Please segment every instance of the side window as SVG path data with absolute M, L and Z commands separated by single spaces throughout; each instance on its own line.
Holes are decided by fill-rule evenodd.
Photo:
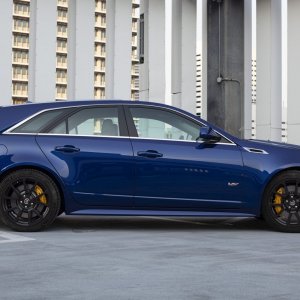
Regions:
M 50 133 L 62 134 L 81 135 L 88 135 L 111 136 L 120 136 L 119 129 L 118 108 L 113 108 L 103 107 L 101 108 L 85 108 L 74 114 L 59 124 L 50 131 Z
M 10 132 L 17 133 L 39 133 L 42 129 L 44 127 L 48 125 L 52 121 L 67 111 L 69 109 L 57 109 L 49 111 L 48 111 L 41 113 L 22 124 Z
M 184 140 L 195 141 L 199 134 L 200 129 L 200 125 L 192 121 L 177 114 L 173 113 L 163 110 L 152 108 L 144 108 L 134 107 L 130 108 L 131 114 L 139 137 L 150 138 L 162 139 L 177 140 Z

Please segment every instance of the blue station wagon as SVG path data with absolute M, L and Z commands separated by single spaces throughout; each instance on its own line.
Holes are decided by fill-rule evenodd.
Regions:
M 262 217 L 273 228 L 281 231 L 300 232 L 300 146 L 271 142 L 239 139 L 189 113 L 174 107 L 156 103 L 134 101 L 68 101 L 0 107 L 0 218 L 9 227 L 18 231 L 36 231 L 48 227 L 62 211 L 69 215 L 179 216 L 242 217 Z

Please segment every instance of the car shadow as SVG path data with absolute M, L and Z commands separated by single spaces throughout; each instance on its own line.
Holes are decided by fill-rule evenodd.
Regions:
M 52 231 L 69 230 L 76 232 L 78 232 L 112 230 L 116 231 L 141 230 L 147 230 L 151 231 L 156 230 L 176 231 L 197 230 L 222 230 L 227 231 L 231 230 L 246 231 L 271 230 L 269 228 L 263 220 L 255 218 L 185 218 L 163 217 L 132 217 L 126 216 L 122 217 L 118 216 L 67 216 L 63 215 L 58 217 L 48 230 Z

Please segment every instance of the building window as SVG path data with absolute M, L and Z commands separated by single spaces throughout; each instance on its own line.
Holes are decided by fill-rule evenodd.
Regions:
M 67 66 L 67 56 L 65 55 L 57 55 L 57 67 L 60 68 L 66 68 Z
M 29 14 L 29 5 L 24 5 L 19 3 L 15 3 L 14 6 L 14 13 L 17 15 L 28 16 Z
M 95 99 L 104 99 L 105 97 L 105 89 L 103 88 L 95 88 L 94 91 L 94 95 Z
M 26 33 L 29 32 L 29 21 L 20 19 L 14 19 L 14 30 L 24 32 Z
M 57 51 L 60 52 L 67 52 L 67 42 L 64 40 L 58 40 L 57 43 Z
M 67 26 L 63 25 L 58 25 L 57 28 L 57 32 L 59 36 L 63 37 L 67 37 Z
M 28 64 L 28 52 L 22 51 L 14 51 L 13 54 L 13 62 L 15 63 L 24 64 Z
M 66 86 L 57 85 L 56 88 L 56 98 L 59 99 L 66 99 L 67 97 L 67 90 Z
M 67 83 L 67 72 L 64 70 L 57 70 L 57 83 Z
M 27 80 L 28 78 L 28 71 L 27 67 L 14 67 L 13 70 L 13 78 L 16 79 L 23 80 Z
M 15 47 L 28 48 L 29 46 L 29 40 L 28 36 L 22 35 L 14 35 L 14 45 Z
M 22 83 L 16 82 L 18 83 L 13 83 L 13 97 L 14 95 L 19 96 L 27 96 L 28 94 L 28 87 L 26 83 Z
M 98 11 L 105 12 L 106 8 L 106 1 L 104 0 L 96 0 L 95 4 L 96 6 L 96 10 Z
M 58 6 L 60 6 L 67 7 L 68 5 L 68 0 L 58 0 L 57 2 Z
M 58 10 L 58 20 L 61 21 L 67 21 L 67 11 L 65 10 Z

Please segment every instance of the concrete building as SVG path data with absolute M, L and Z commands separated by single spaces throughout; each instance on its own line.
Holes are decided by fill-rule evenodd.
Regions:
M 242 1 L 228 0 L 141 0 L 141 14 L 144 20 L 143 55 L 143 62 L 140 66 L 140 98 L 164 102 L 181 107 L 199 115 L 236 135 L 248 138 L 268 139 L 300 144 L 300 108 L 297 71 L 300 65 L 299 49 L 300 37 L 297 33 L 300 23 L 300 0 L 246 0 Z
M 47 101 L 51 100 L 119 98 L 157 101 L 177 106 L 197 114 L 234 134 L 248 138 L 270 139 L 300 144 L 300 129 L 297 73 L 300 65 L 298 50 L 300 41 L 297 31 L 299 26 L 300 2 L 293 0 L 125 0 L 2 0 L 0 14 L 0 37 L 1 41 L 0 74 L 1 104 L 22 103 L 28 99 L 32 101 Z
M 139 1 L 135 0 L 33 0 L 1 0 L 0 21 L 1 26 L 0 35 L 2 47 L 0 61 L 0 85 L 2 93 L 1 104 L 19 104 L 28 100 L 41 102 L 50 100 L 119 98 L 138 99 L 138 82 L 139 78 L 137 45 L 138 39 Z

